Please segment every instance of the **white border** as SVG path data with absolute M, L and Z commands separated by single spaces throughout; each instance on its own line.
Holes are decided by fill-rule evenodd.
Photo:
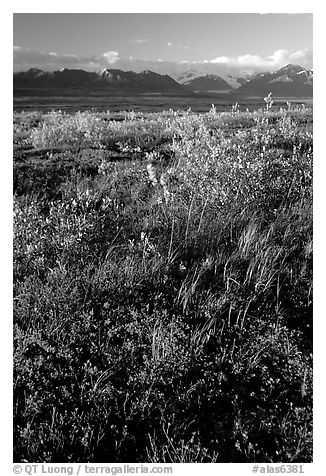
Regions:
M 2 326 L 0 336 L 2 389 L 0 393 L 2 414 L 1 439 L 0 443 L 6 469 L 3 470 L 3 474 L 12 474 L 12 386 L 11 382 L 12 344 L 12 186 L 12 40 L 12 14 L 21 12 L 104 13 L 140 13 L 144 12 L 163 13 L 199 13 L 204 12 L 213 13 L 314 13 L 314 147 L 315 151 L 314 170 L 314 348 L 314 463 L 305 466 L 305 474 L 321 475 L 326 473 L 324 467 L 325 407 L 326 397 L 323 382 L 325 378 L 323 370 L 326 311 L 324 301 L 326 277 L 325 257 L 326 237 L 324 223 L 326 218 L 325 209 L 325 170 L 326 156 L 323 137 L 326 111 L 324 100 L 326 84 L 326 76 L 324 72 L 325 55 L 322 56 L 326 26 L 326 20 L 321 2 L 313 1 L 282 1 L 276 0 L 267 4 L 256 1 L 237 2 L 229 1 L 224 6 L 211 1 L 201 1 L 192 4 L 167 0 L 161 4 L 150 1 L 124 2 L 108 2 L 92 0 L 88 6 L 57 0 L 54 4 L 37 1 L 16 1 L 1 6 L 1 47 L 3 63 L 1 70 L 1 126 L 3 146 L 1 150 L 2 182 L 0 189 L 1 217 L 2 230 L 1 237 L 1 283 L 2 313 L 0 321 Z M 199 465 L 192 464 L 181 467 L 179 464 L 173 474 L 194 474 L 200 471 L 217 474 L 251 474 L 252 464 L 244 465 L 240 464 Z

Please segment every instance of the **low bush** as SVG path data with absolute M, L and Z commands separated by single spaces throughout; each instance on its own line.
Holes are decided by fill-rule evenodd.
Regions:
M 55 112 L 43 118 L 30 134 L 35 147 L 70 146 L 65 152 L 41 152 L 39 158 L 17 160 L 14 205 L 14 460 L 32 462 L 308 462 L 312 461 L 312 150 L 311 111 L 300 108 L 277 112 L 270 111 L 217 113 L 214 109 L 207 115 L 169 113 L 144 117 L 130 115 L 119 123 L 94 113 L 67 115 Z M 124 160 L 111 160 L 119 150 Z

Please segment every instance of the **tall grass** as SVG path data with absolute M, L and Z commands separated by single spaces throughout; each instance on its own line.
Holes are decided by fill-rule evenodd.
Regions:
M 145 116 L 131 115 L 118 122 L 104 114 L 88 113 L 70 115 L 52 113 L 32 121 L 23 134 L 39 155 L 18 157 L 15 166 L 14 228 L 15 380 L 15 461 L 52 462 L 309 462 L 312 458 L 312 118 L 310 109 L 292 109 L 279 111 L 217 113 L 213 108 L 207 115 L 169 113 Z M 51 150 L 59 145 L 65 147 L 65 151 Z M 124 160 L 114 160 L 118 151 Z

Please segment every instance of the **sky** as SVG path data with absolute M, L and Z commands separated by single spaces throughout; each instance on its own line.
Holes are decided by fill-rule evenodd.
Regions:
M 91 70 L 100 70 L 106 68 L 140 71 L 146 69 L 168 74 L 194 69 L 210 72 L 246 72 L 275 70 L 289 63 L 299 64 L 304 67 L 312 68 L 313 14 L 262 14 L 240 13 L 225 14 L 219 13 L 101 13 L 14 13 L 13 19 L 14 71 L 23 71 L 35 66 L 45 70 L 61 69 L 61 67 Z

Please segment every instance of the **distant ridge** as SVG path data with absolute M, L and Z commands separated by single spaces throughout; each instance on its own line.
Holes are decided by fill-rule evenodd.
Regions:
M 181 84 L 183 84 L 197 77 L 199 77 L 203 75 L 203 73 L 199 71 L 195 70 L 188 70 L 182 73 L 178 74 L 177 74 L 173 76 L 176 81 Z
M 267 72 L 257 74 L 248 81 L 239 87 L 237 91 L 240 94 L 262 96 L 271 92 L 277 96 L 312 97 L 313 93 L 313 74 L 312 70 L 308 70 L 303 68 L 299 65 L 288 64 L 275 72 Z
M 186 88 L 167 75 L 163 75 L 147 70 L 140 73 L 136 73 L 132 71 L 125 71 L 114 69 L 106 69 L 101 72 L 90 72 L 82 70 L 63 69 L 52 72 L 47 72 L 34 68 L 24 72 L 14 73 L 13 80 L 14 89 L 25 88 L 98 88 L 110 90 L 129 90 L 134 91 L 138 90 L 143 91 L 185 91 Z
M 81 94 L 84 90 L 119 91 L 132 94 L 141 93 L 165 93 L 191 95 L 196 92 L 201 94 L 215 92 L 234 93 L 238 95 L 263 97 L 271 91 L 275 96 L 294 97 L 313 97 L 313 72 L 298 65 L 289 64 L 274 72 L 265 72 L 239 77 L 228 75 L 220 76 L 212 74 L 202 74 L 198 71 L 187 71 L 181 74 L 174 79 L 168 75 L 164 75 L 148 70 L 138 73 L 131 71 L 124 71 L 116 69 L 107 69 L 97 72 L 91 72 L 78 69 L 68 69 L 64 68 L 50 73 L 37 68 L 32 68 L 25 72 L 14 73 L 13 78 L 14 93 L 24 90 L 47 90 L 45 91 L 70 89 L 78 90 Z
M 192 78 L 182 83 L 188 86 L 197 91 L 228 91 L 233 88 L 225 80 L 220 77 L 216 75 L 210 74 L 205 74 L 205 75 L 197 77 Z

